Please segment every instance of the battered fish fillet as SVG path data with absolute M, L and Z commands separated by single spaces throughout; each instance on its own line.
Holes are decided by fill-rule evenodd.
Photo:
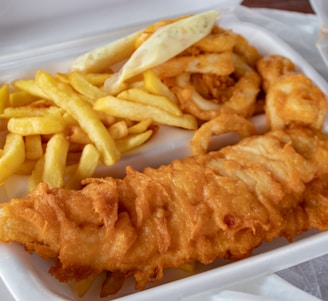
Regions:
M 156 169 L 147 168 L 141 173 L 128 166 L 126 178 L 122 179 L 106 178 L 85 180 L 83 189 L 78 191 L 59 189 L 50 189 L 44 184 L 40 184 L 37 189 L 24 198 L 16 199 L 2 205 L 0 216 L 0 241 L 5 242 L 19 242 L 30 252 L 35 252 L 44 258 L 57 258 L 56 262 L 49 272 L 61 281 L 78 280 L 97 274 L 104 270 L 135 278 L 137 289 L 142 289 L 151 281 L 161 280 L 165 268 L 176 267 L 195 261 L 208 264 L 218 258 L 240 259 L 250 255 L 252 251 L 264 241 L 270 241 L 279 236 L 292 240 L 295 236 L 313 227 L 323 230 L 328 230 L 328 138 L 317 131 L 300 128 L 272 131 L 265 135 L 248 137 L 239 143 L 205 155 L 186 158 Z

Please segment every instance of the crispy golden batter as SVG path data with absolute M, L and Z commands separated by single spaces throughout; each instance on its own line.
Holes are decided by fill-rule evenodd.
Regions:
M 256 64 L 259 73 L 263 80 L 263 88 L 266 93 L 272 85 L 281 77 L 290 74 L 295 73 L 296 69 L 294 63 L 289 59 L 283 56 L 279 55 L 268 55 L 258 60 Z
M 300 233 L 313 227 L 327 231 L 328 203 L 326 190 L 328 169 L 328 159 L 328 142 L 326 136 L 314 130 L 295 128 L 270 132 L 266 135 L 248 137 L 236 145 L 226 147 L 219 151 L 174 161 L 170 164 L 157 169 L 147 168 L 141 173 L 129 167 L 125 179 L 104 178 L 84 180 L 84 189 L 77 191 L 58 189 L 50 189 L 44 184 L 40 184 L 37 189 L 24 198 L 16 199 L 2 205 L 0 220 L 0 240 L 4 242 L 15 241 L 24 245 L 29 252 L 36 252 L 44 258 L 58 258 L 50 273 L 60 280 L 82 279 L 105 270 L 125 276 L 133 275 L 136 281 L 136 289 L 143 289 L 149 281 L 161 280 L 165 268 L 178 267 L 186 263 L 197 261 L 207 264 L 218 258 L 238 259 L 249 255 L 263 241 L 269 241 L 281 235 L 290 240 Z
M 272 129 L 280 129 L 290 124 L 299 124 L 305 126 L 312 127 L 316 129 L 321 129 L 327 112 L 327 101 L 326 96 L 311 80 L 303 74 L 296 74 L 287 74 L 276 80 L 268 90 L 266 97 L 266 102 L 265 106 L 266 116 L 270 124 Z

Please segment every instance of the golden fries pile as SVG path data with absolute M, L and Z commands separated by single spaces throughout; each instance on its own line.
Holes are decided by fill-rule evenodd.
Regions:
M 3 133 L 7 134 L 4 146 L 1 152 L 0 167 L 0 182 L 3 183 L 12 173 L 29 175 L 29 189 L 33 189 L 39 182 L 46 182 L 51 187 L 60 187 L 79 188 L 81 179 L 92 176 L 100 162 L 106 165 L 111 165 L 118 161 L 121 154 L 143 144 L 150 138 L 157 128 L 153 121 L 184 127 L 196 128 L 195 120 L 186 118 L 181 112 L 176 104 L 172 104 L 165 97 L 154 95 L 156 102 L 152 104 L 151 94 L 145 90 L 137 89 L 128 90 L 116 98 L 116 102 L 108 107 L 109 113 L 93 109 L 96 101 L 106 96 L 105 92 L 100 88 L 104 81 L 111 74 L 84 74 L 74 71 L 67 74 L 59 73 L 54 76 L 42 71 L 38 71 L 34 79 L 14 81 L 10 87 L 7 83 L 0 88 L 0 116 Z M 148 81 L 153 79 L 148 75 Z M 136 101 L 129 101 L 130 98 Z M 152 83 L 147 84 L 152 87 Z

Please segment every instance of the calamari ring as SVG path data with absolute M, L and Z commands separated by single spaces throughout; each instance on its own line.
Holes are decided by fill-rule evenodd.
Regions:
M 194 44 L 193 46 L 200 49 L 201 51 L 209 53 L 217 53 L 229 51 L 233 51 L 232 50 L 235 44 L 235 34 L 234 34 L 230 31 L 222 31 L 222 32 L 214 34 L 213 33 L 208 35 Z
M 210 120 L 220 114 L 220 106 L 216 104 L 212 103 L 218 108 L 213 109 L 203 110 L 198 107 L 193 98 L 196 93 L 201 97 L 195 90 L 192 86 L 184 88 L 178 87 L 180 86 L 176 86 L 172 88 L 172 90 L 176 95 L 179 101 L 180 106 L 183 112 L 191 114 L 200 120 Z
M 254 71 L 250 71 L 245 73 L 237 82 L 234 87 L 232 95 L 229 100 L 223 104 L 226 107 L 231 109 L 239 115 L 245 117 L 250 117 L 254 113 L 257 96 L 260 91 L 261 80 L 258 74 Z
M 222 103 L 226 101 L 231 97 L 236 80 L 231 76 L 220 76 L 212 74 L 201 74 L 197 73 L 191 75 L 191 83 L 195 88 L 197 92 L 205 98 L 210 99 L 216 99 L 218 103 Z
M 312 82 L 310 79 L 303 74 L 292 74 L 281 77 L 270 87 L 266 97 L 266 104 L 265 109 L 267 118 L 271 129 L 281 129 L 291 124 L 297 124 L 306 125 L 316 129 L 321 129 L 323 125 L 327 109 L 327 102 L 325 94 L 316 86 Z
M 294 63 L 289 59 L 280 55 L 268 55 L 258 60 L 257 65 L 257 70 L 262 78 L 263 82 L 262 86 L 264 91 L 267 92 L 270 86 L 272 86 L 280 77 L 291 73 L 295 73 L 296 69 Z
M 235 53 L 233 53 L 233 60 L 235 68 L 233 75 L 238 79 L 241 78 L 244 74 L 248 72 L 255 71 L 255 69 L 250 66 L 245 60 L 244 58 L 243 58 L 239 55 Z
M 223 113 L 209 121 L 205 123 L 197 130 L 192 138 L 190 143 L 193 155 L 200 155 L 208 153 L 208 147 L 210 143 L 212 135 L 219 135 L 225 133 L 231 132 L 235 132 L 239 134 L 242 138 L 250 136 L 256 134 L 256 128 L 251 122 L 244 118 L 236 114 L 227 113 Z
M 212 100 L 206 99 L 199 94 L 190 82 L 190 75 L 183 73 L 177 77 L 177 83 L 178 87 L 174 87 L 173 89 L 179 101 L 181 107 L 183 111 L 191 114 L 201 120 L 209 120 L 217 116 L 224 110 L 233 112 L 244 117 L 249 117 L 254 113 L 257 96 L 260 90 L 260 78 L 255 71 L 247 72 L 238 80 L 233 89 L 231 97 L 225 102 L 219 104 L 219 100 Z
M 232 56 L 232 52 L 228 51 L 221 53 L 211 53 L 203 54 L 196 56 L 178 56 L 171 59 L 153 68 L 153 71 L 161 78 L 170 77 L 174 77 L 184 72 L 199 73 L 211 73 L 219 75 L 227 75 L 231 74 L 234 70 L 234 66 Z
M 257 61 L 262 57 L 258 51 L 254 46 L 250 45 L 247 39 L 241 35 L 240 34 L 236 34 L 235 41 L 235 45 L 233 51 L 237 54 L 241 56 L 250 67 L 255 68 L 256 64 Z

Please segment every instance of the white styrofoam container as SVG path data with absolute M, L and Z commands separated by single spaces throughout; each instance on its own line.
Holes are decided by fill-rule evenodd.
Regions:
M 146 24 L 155 20 L 208 9 L 213 7 L 224 12 L 228 6 L 241 2 L 221 1 L 197 1 L 158 1 L 111 1 L 110 12 L 107 2 L 100 0 L 93 5 L 76 0 L 65 3 L 66 7 L 63 11 L 62 0 L 52 4 L 53 15 L 44 6 L 46 1 L 36 0 L 28 2 L 32 6 L 25 16 L 27 1 L 9 1 L 8 7 L 18 3 L 22 4 L 15 18 L 0 20 L 0 30 L 5 32 L 0 41 L 0 84 L 19 78 L 33 76 L 37 69 L 43 69 L 52 72 L 69 70 L 70 64 L 76 55 L 140 28 Z M 255 250 L 252 257 L 236 262 L 219 260 L 208 266 L 199 266 L 196 274 L 190 275 L 178 270 L 166 270 L 163 281 L 141 292 L 135 292 L 133 281 L 128 281 L 117 295 L 104 299 L 137 300 L 177 300 L 209 290 L 221 288 L 246 279 L 250 279 L 284 269 L 327 253 L 328 233 L 319 233 L 315 231 L 308 231 L 289 244 L 283 238 L 264 244 Z M 52 261 L 43 261 L 36 255 L 28 255 L 21 246 L 13 245 L 0 245 L 0 275 L 9 290 L 16 300 L 79 300 L 67 285 L 60 283 L 47 273 Z M 99 169 L 97 175 L 123 176 L 125 165 L 129 164 L 140 170 L 146 166 L 156 166 L 170 162 L 172 159 L 181 158 L 190 154 L 189 143 L 192 133 L 184 130 L 162 127 L 156 137 L 143 147 L 124 156 L 120 162 L 112 167 Z M 222 25 L 242 34 L 265 55 L 271 53 L 282 54 L 292 59 L 299 70 L 307 74 L 328 96 L 328 87 L 326 82 L 308 63 L 286 44 L 272 34 L 255 25 L 238 22 L 231 13 L 220 21 Z M 13 177 L 0 188 L 0 201 L 24 194 L 26 186 L 26 179 L 22 177 Z M 102 300 L 98 297 L 100 278 L 82 300 Z M 265 116 L 259 116 L 253 120 L 259 129 L 265 128 Z M 217 141 L 217 145 L 233 142 L 234 138 L 230 135 L 224 135 Z M 41 16 L 36 10 L 38 5 L 48 12 Z M 107 24 L 104 20 L 108 14 L 111 19 Z M 83 6 L 76 10 L 78 3 Z

